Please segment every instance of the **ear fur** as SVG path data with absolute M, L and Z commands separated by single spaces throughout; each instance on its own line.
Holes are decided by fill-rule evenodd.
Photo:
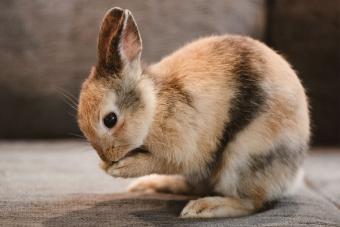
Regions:
M 116 7 L 109 10 L 106 14 L 103 20 L 100 30 L 98 40 L 98 66 L 102 68 L 110 73 L 120 73 L 126 65 L 130 65 L 137 59 L 139 64 L 139 62 L 142 48 L 142 44 L 138 29 L 136 24 L 130 11 Z

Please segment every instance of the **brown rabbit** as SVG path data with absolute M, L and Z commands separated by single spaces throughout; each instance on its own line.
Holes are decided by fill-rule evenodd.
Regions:
M 260 42 L 247 37 L 229 35 L 215 36 L 200 39 L 188 44 L 160 61 L 143 69 L 141 63 L 142 41 L 136 24 L 130 12 L 119 8 L 113 8 L 107 12 L 101 26 L 98 42 L 98 62 L 83 85 L 80 96 L 78 114 L 80 128 L 104 162 L 103 168 L 109 174 L 116 177 L 135 177 L 153 174 L 139 179 L 130 186 L 130 191 L 150 191 L 180 193 L 202 195 L 200 199 L 190 201 L 182 211 L 181 217 L 231 217 L 251 214 L 262 207 L 264 203 L 278 198 L 291 191 L 301 175 L 300 167 L 307 149 L 310 135 L 308 105 L 304 90 L 298 78 L 288 63 L 275 52 Z

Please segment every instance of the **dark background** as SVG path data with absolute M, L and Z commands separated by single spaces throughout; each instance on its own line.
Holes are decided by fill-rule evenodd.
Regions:
M 149 63 L 156 61 L 191 40 L 205 35 L 231 33 L 248 35 L 263 41 L 284 55 L 297 71 L 305 86 L 310 99 L 313 127 L 313 144 L 318 145 L 340 145 L 340 68 L 340 50 L 339 46 L 340 36 L 340 0 L 237 0 L 210 0 L 170 0 L 160 1 L 154 0 L 134 1 L 130 0 L 108 1 L 74 0 L 51 0 L 47 1 L 37 0 L 0 0 L 0 139 L 59 138 L 73 137 L 80 133 L 76 123 L 75 112 L 64 96 L 78 96 L 81 83 L 87 76 L 91 66 L 96 60 L 96 40 L 101 20 L 107 9 L 116 6 L 130 9 L 133 13 L 141 31 L 144 46 L 143 59 Z

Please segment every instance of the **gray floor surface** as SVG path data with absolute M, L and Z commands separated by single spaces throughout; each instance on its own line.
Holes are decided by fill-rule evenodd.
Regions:
M 98 166 L 99 160 L 96 154 L 87 143 L 78 141 L 67 140 L 63 141 L 32 141 L 0 142 L 0 226 L 132 226 L 190 226 L 194 225 L 207 226 L 327 226 L 340 226 L 340 149 L 316 149 L 310 154 L 305 163 L 306 184 L 297 195 L 279 201 L 270 205 L 264 210 L 257 214 L 248 217 L 228 219 L 190 220 L 179 219 L 178 214 L 188 200 L 186 196 L 178 196 L 163 194 L 146 195 L 125 193 L 125 189 L 131 180 L 109 177 Z

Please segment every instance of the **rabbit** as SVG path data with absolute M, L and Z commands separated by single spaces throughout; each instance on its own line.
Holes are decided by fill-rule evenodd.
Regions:
M 281 56 L 261 42 L 248 37 L 228 34 L 201 38 L 185 45 L 173 53 L 163 58 L 157 63 L 145 66 L 141 63 L 142 41 L 137 25 L 130 11 L 116 7 L 107 12 L 102 22 L 98 39 L 98 59 L 81 88 L 78 107 L 78 121 L 80 129 L 96 151 L 103 162 L 102 168 L 110 176 L 128 178 L 141 177 L 130 185 L 129 190 L 135 192 L 163 192 L 199 196 L 186 204 L 179 217 L 190 218 L 234 217 L 249 215 L 258 211 L 267 203 L 294 192 L 303 174 L 301 167 L 309 146 L 310 130 L 308 101 L 303 86 L 291 66 Z

